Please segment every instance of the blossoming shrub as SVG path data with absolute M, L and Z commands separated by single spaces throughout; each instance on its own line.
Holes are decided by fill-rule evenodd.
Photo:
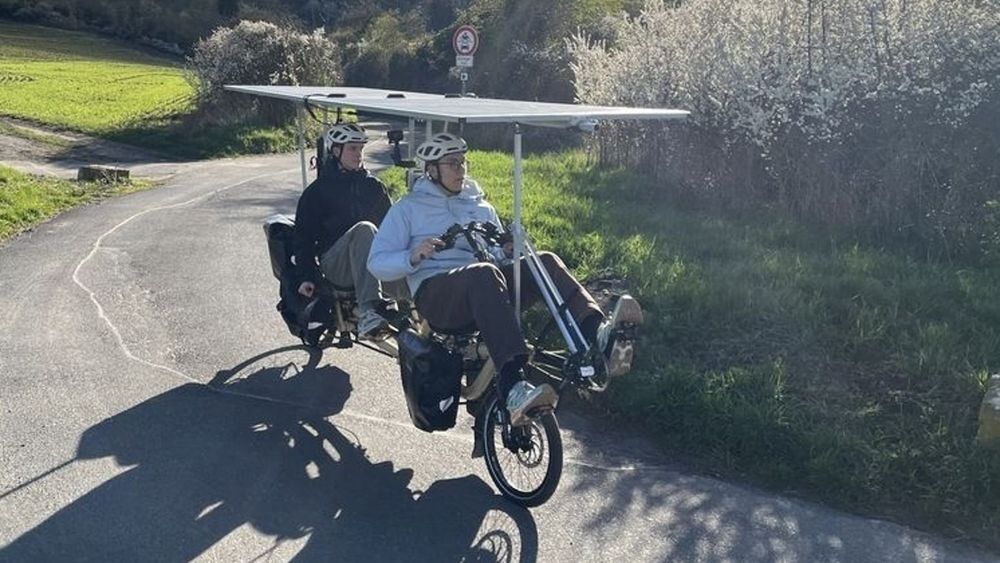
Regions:
M 291 109 L 287 103 L 267 103 L 244 96 L 236 96 L 223 90 L 225 84 L 274 85 L 333 85 L 338 79 L 338 64 L 334 46 L 319 30 L 306 34 L 263 21 L 241 21 L 234 28 L 222 27 L 217 29 L 207 38 L 196 43 L 193 54 L 189 59 L 190 79 L 196 90 L 200 105 L 205 111 L 222 115 L 254 112 L 266 121 L 280 123 L 290 115 Z
M 687 0 L 678 6 L 649 0 L 638 17 L 616 20 L 614 46 L 579 35 L 570 40 L 578 99 L 584 102 L 679 107 L 693 112 L 688 124 L 680 127 L 657 124 L 612 126 L 603 130 L 597 143 L 602 161 L 641 166 L 681 188 L 678 194 L 729 207 L 779 207 L 807 220 L 862 227 L 875 234 L 912 236 L 950 251 L 980 252 L 985 241 L 995 241 L 988 202 L 999 200 L 1000 124 L 1000 11 L 995 0 L 802 0 Z

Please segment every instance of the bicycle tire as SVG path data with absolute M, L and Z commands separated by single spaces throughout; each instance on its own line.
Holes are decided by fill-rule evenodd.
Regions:
M 516 503 L 526 507 L 536 507 L 546 502 L 554 493 L 560 481 L 563 467 L 563 450 L 560 430 L 555 416 L 552 412 L 533 418 L 530 423 L 522 427 L 515 427 L 511 431 L 521 433 L 519 437 L 526 443 L 530 440 L 530 450 L 514 452 L 504 444 L 502 433 L 505 423 L 500 416 L 501 403 L 494 395 L 488 403 L 479 427 L 485 448 L 484 457 L 489 475 L 502 495 Z M 544 467 L 537 486 L 523 487 L 512 482 L 513 472 L 528 469 L 539 470 L 543 462 Z

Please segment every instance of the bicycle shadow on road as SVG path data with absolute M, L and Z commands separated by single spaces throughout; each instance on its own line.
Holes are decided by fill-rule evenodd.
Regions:
M 76 461 L 110 457 L 126 469 L 65 505 L 43 522 L 0 550 L 0 560 L 82 561 L 143 560 L 187 561 L 200 556 L 246 560 L 270 557 L 277 560 L 457 560 L 534 561 L 537 556 L 537 532 L 530 514 L 501 500 L 484 481 L 474 476 L 438 481 L 422 493 L 409 489 L 413 470 L 395 468 L 391 462 L 373 463 L 353 433 L 325 419 L 342 410 L 352 390 L 348 374 L 332 366 L 320 364 L 316 353 L 302 366 L 294 364 L 252 368 L 265 354 L 216 375 L 214 389 L 194 383 L 177 387 L 113 416 L 83 432 L 78 447 Z M 272 393 L 278 402 L 248 398 Z M 242 370 L 249 375 L 233 379 Z

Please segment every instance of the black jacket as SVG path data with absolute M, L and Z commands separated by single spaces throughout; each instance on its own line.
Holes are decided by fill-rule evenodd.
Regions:
M 391 205 L 391 201 L 382 182 L 365 170 L 349 172 L 328 166 L 326 171 L 303 191 L 297 206 L 294 241 L 297 281 L 319 281 L 322 275 L 318 267 L 317 259 L 353 226 L 360 221 L 369 221 L 379 226 Z

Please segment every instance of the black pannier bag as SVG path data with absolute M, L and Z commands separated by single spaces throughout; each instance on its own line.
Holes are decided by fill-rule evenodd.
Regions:
M 264 223 L 264 227 L 273 274 L 279 282 L 279 301 L 276 306 L 291 334 L 303 340 L 304 343 L 315 346 L 333 318 L 332 305 L 328 299 L 320 297 L 308 298 L 298 293 L 299 282 L 294 275 L 293 252 L 294 216 L 282 215 L 269 216 Z
M 461 392 L 462 360 L 461 355 L 452 353 L 439 344 L 422 337 L 412 329 L 408 328 L 400 332 L 398 337 L 399 349 L 399 359 L 402 383 L 411 420 L 417 428 L 429 432 L 451 429 L 455 425 Z
M 295 222 L 294 216 L 277 214 L 269 217 L 265 220 L 263 227 L 265 232 L 272 269 L 272 273 L 280 283 L 286 275 L 290 274 L 294 266 L 292 262 L 293 250 L 293 241 Z

